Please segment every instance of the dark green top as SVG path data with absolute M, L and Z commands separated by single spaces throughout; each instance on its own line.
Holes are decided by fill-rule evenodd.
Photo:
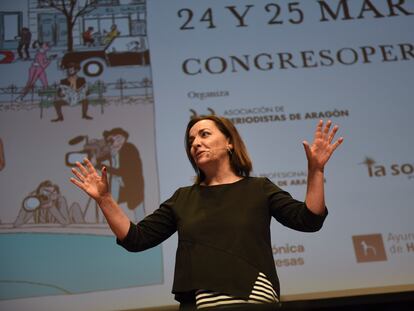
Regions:
M 186 301 L 189 294 L 198 289 L 207 289 L 247 299 L 259 272 L 263 272 L 272 283 L 276 292 L 280 294 L 279 284 L 272 253 L 270 226 L 271 216 L 287 227 L 300 231 L 313 232 L 321 228 L 327 213 L 321 216 L 313 214 L 304 203 L 293 199 L 290 194 L 282 190 L 266 178 L 248 177 L 231 184 L 208 186 L 195 185 L 178 189 L 171 198 L 166 201 L 154 212 L 136 225 L 132 223 L 125 240 L 116 242 L 130 251 L 137 252 L 156 246 L 178 230 L 178 246 L 176 256 L 174 282 L 172 291 L 180 302 Z

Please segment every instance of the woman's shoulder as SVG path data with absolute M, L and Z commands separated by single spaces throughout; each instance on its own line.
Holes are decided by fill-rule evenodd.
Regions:
M 271 180 L 267 177 L 262 176 L 258 176 L 256 177 L 249 177 L 251 183 L 253 186 L 253 184 L 258 187 L 267 194 L 272 193 L 283 191 L 282 189 Z
M 176 196 L 189 194 L 194 192 L 198 192 L 206 190 L 210 191 L 219 190 L 225 188 L 229 188 L 248 187 L 263 187 L 266 185 L 276 185 L 266 177 L 256 176 L 249 176 L 241 179 L 233 183 L 223 184 L 211 186 L 206 186 L 195 183 L 191 185 L 179 187 L 175 192 Z
M 260 185 L 269 184 L 274 184 L 269 178 L 261 176 L 251 176 L 246 178 L 249 183 L 254 184 Z
M 195 185 L 191 185 L 187 186 L 183 186 L 176 188 L 177 189 L 173 192 L 172 197 L 176 199 L 179 197 L 182 197 L 187 195 L 193 190 Z

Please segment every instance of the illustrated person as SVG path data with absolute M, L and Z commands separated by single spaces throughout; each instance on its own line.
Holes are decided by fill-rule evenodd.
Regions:
M 141 43 L 139 41 L 135 40 L 128 42 L 127 46 L 127 50 L 131 52 L 136 52 L 140 51 L 141 47 Z
M 110 163 L 107 167 L 107 171 L 110 175 L 109 181 L 110 191 L 114 200 L 119 204 L 123 203 L 127 203 L 127 210 L 126 212 L 130 219 L 136 222 L 143 219 L 145 215 L 144 200 L 144 181 L 142 163 L 138 149 L 132 144 L 128 142 L 129 133 L 121 128 L 114 128 L 109 131 L 103 131 L 104 140 L 109 144 L 111 156 L 110 157 Z
M 58 223 L 62 225 L 67 225 L 71 223 L 84 223 L 84 218 L 79 204 L 75 202 L 69 208 L 65 197 L 61 194 L 58 186 L 47 180 L 40 183 L 35 191 L 31 192 L 27 198 L 35 201 L 37 203 L 25 204 L 25 199 L 14 223 L 14 227 L 18 227 L 31 221 L 36 224 L 54 223 Z
M 105 33 L 104 35 L 103 42 L 104 45 L 109 44 L 115 38 L 120 35 L 120 31 L 118 29 L 116 24 L 112 24 L 110 31 Z
M 58 91 L 58 99 L 54 101 L 54 106 L 58 117 L 50 121 L 55 122 L 63 121 L 64 117 L 62 111 L 62 106 L 75 106 L 81 103 L 82 109 L 82 118 L 88 120 L 92 120 L 93 118 L 87 114 L 89 102 L 88 103 L 87 94 L 88 90 L 86 81 L 83 77 L 79 77 L 77 74 L 80 69 L 79 63 L 72 62 L 66 65 L 67 78 L 61 80 L 60 85 Z
M 83 32 L 82 36 L 84 44 L 84 45 L 89 46 L 93 46 L 95 41 L 94 37 L 93 36 L 93 32 L 94 28 L 91 26 L 89 26 L 87 30 Z
M 31 39 L 32 35 L 28 27 L 22 27 L 20 34 L 21 35 L 17 38 L 19 39 L 17 50 L 20 59 L 26 60 L 30 59 L 29 48 L 31 43 Z M 24 50 L 25 56 L 23 53 Z
M 343 141 L 342 137 L 334 141 L 338 128 L 329 121 L 325 124 L 321 119 L 316 128 L 312 144 L 303 142 L 308 164 L 307 188 L 305 202 L 298 201 L 266 178 L 250 176 L 252 164 L 243 141 L 231 121 L 223 117 L 210 115 L 194 117 L 188 124 L 185 134 L 185 148 L 189 159 L 197 175 L 194 185 L 180 188 L 153 213 L 137 224 L 130 221 L 111 196 L 106 169 L 104 166 L 99 174 L 87 159 L 72 170 L 75 177 L 70 181 L 96 200 L 117 239 L 117 243 L 130 251 L 142 251 L 155 246 L 164 241 L 174 233 L 178 231 L 178 246 L 176 257 L 174 282 L 172 291 L 182 310 L 212 308 L 231 310 L 247 310 L 258 305 L 273 309 L 279 300 L 280 290 L 271 247 L 270 223 L 272 216 L 281 224 L 295 230 L 310 232 L 319 231 L 327 215 L 324 196 L 324 168 L 334 151 Z
M 47 78 L 46 69 L 49 65 L 54 56 L 49 59 L 47 56 L 47 53 L 49 49 L 49 45 L 47 42 L 43 42 L 35 41 L 32 46 L 37 49 L 37 51 L 33 61 L 29 69 L 28 78 L 26 85 L 23 89 L 21 93 L 15 100 L 19 101 L 23 100 L 26 95 L 33 89 L 35 85 L 37 80 L 41 80 L 40 81 L 44 90 L 48 86 L 48 82 Z

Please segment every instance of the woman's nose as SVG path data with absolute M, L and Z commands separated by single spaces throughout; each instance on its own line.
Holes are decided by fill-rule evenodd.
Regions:
M 192 143 L 192 147 L 196 147 L 200 146 L 200 142 L 199 139 L 195 138 Z

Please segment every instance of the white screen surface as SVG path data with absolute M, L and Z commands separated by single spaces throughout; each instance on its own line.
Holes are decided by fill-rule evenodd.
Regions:
M 287 229 L 275 222 L 271 225 L 275 262 L 281 281 L 281 292 L 285 299 L 326 297 L 376 292 L 384 292 L 412 288 L 413 235 L 411 219 L 413 215 L 411 196 L 414 178 L 413 172 L 412 119 L 413 112 L 411 84 L 413 68 L 413 44 L 411 30 L 413 23 L 413 3 L 408 1 L 398 5 L 381 1 L 254 1 L 214 1 L 199 3 L 188 1 L 152 1 L 148 12 L 158 18 L 149 22 L 155 87 L 157 144 L 161 194 L 168 196 L 177 185 L 188 184 L 193 174 L 180 143 L 170 137 L 182 138 L 186 122 L 192 114 L 207 114 L 212 111 L 232 119 L 244 138 L 253 161 L 254 175 L 267 177 L 299 199 L 304 199 L 306 188 L 306 160 L 301 141 L 312 139 L 317 120 L 330 119 L 341 127 L 339 134 L 346 139 L 326 167 L 326 199 L 329 215 L 322 230 L 314 234 L 305 234 Z

